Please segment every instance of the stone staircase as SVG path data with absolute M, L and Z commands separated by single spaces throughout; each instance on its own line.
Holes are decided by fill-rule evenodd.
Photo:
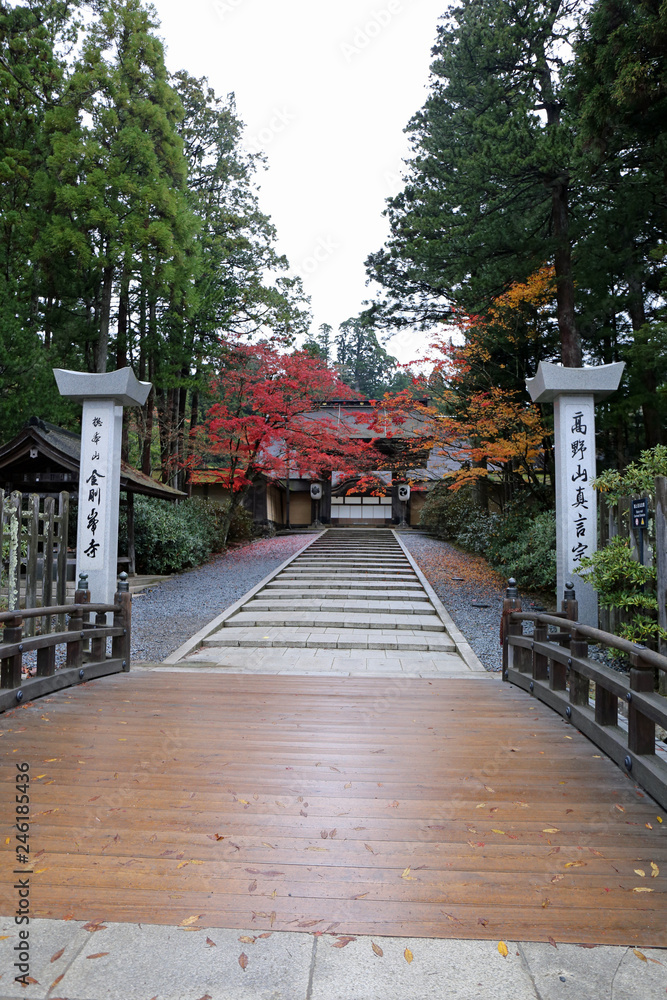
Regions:
M 321 649 L 416 651 L 440 654 L 454 653 L 456 649 L 443 621 L 398 541 L 390 529 L 349 528 L 328 530 L 226 619 L 218 631 L 204 640 L 204 648 L 229 647 L 273 647 Z

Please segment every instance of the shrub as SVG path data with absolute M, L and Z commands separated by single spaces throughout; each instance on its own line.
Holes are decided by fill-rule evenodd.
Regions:
M 515 506 L 503 519 L 499 518 L 496 529 L 490 533 L 485 554 L 490 563 L 507 577 L 515 576 L 521 588 L 547 590 L 555 590 L 557 573 L 556 560 L 556 520 L 554 511 L 547 511 L 536 514 L 520 513 Z
M 508 577 L 515 576 L 522 588 L 556 589 L 556 527 L 554 510 L 538 511 L 533 500 L 517 501 L 502 515 L 482 510 L 475 502 L 472 489 L 449 490 L 445 483 L 439 483 L 428 496 L 423 508 L 420 523 L 438 537 L 451 541 L 465 549 L 484 556 L 493 567 Z
M 227 509 L 225 504 L 201 498 L 190 498 L 177 504 L 138 495 L 135 499 L 135 544 L 137 572 L 149 574 L 168 574 L 201 564 L 223 548 L 223 520 Z M 241 507 L 234 515 L 228 540 L 240 541 L 252 537 L 252 515 Z M 123 507 L 120 528 L 121 537 L 127 538 L 126 512 Z

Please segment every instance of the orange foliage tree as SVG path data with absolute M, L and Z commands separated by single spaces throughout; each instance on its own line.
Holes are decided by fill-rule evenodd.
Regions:
M 478 495 L 484 503 L 487 483 L 496 485 L 496 496 L 500 503 L 510 499 L 516 487 L 523 486 L 536 493 L 542 492 L 546 475 L 544 455 L 549 433 L 538 408 L 527 401 L 522 371 L 507 371 L 513 350 L 531 340 L 538 353 L 552 314 L 555 289 L 553 267 L 543 267 L 523 283 L 517 283 L 495 301 L 485 316 L 453 314 L 452 323 L 464 339 L 456 344 L 447 330 L 431 345 L 433 353 L 427 360 L 432 367 L 430 374 L 415 378 L 414 390 L 386 396 L 376 404 L 373 427 L 377 430 L 384 424 L 399 428 L 408 420 L 421 422 L 422 434 L 412 439 L 412 449 L 433 449 L 452 491 L 469 484 L 478 488 Z M 429 396 L 429 403 L 420 402 L 416 397 Z

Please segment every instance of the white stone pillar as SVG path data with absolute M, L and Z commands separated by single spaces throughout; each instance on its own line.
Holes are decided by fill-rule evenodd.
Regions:
M 77 545 L 77 578 L 82 573 L 87 574 L 92 604 L 112 604 L 116 588 L 123 405 L 144 405 L 150 391 L 150 383 L 139 382 L 129 367 L 112 373 L 92 374 L 53 369 L 60 393 L 83 403 L 80 464 Z
M 591 484 L 596 476 L 595 403 L 617 391 L 625 363 L 585 368 L 572 368 L 541 362 L 536 377 L 527 380 L 527 387 L 534 403 L 552 402 L 554 406 L 554 437 L 556 480 L 557 561 L 557 606 L 560 607 L 566 582 L 574 582 L 579 608 L 579 622 L 598 628 L 598 596 L 593 587 L 578 576 L 581 559 L 591 555 L 597 550 L 597 496 Z

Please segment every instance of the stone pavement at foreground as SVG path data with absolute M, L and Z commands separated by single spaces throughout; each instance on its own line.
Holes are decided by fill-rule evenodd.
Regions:
M 230 668 L 235 672 L 320 674 L 471 678 L 491 678 L 394 531 L 387 529 L 328 529 L 163 662 L 168 665 Z
M 107 923 L 93 933 L 78 921 L 35 920 L 31 922 L 31 986 L 23 988 L 13 982 L 11 949 L 0 947 L 0 1000 L 249 1000 L 664 1000 L 667 985 L 664 950 L 644 949 L 640 960 L 635 949 L 614 947 L 583 948 L 575 945 L 506 942 L 509 954 L 504 958 L 492 941 L 354 937 L 342 949 L 333 938 L 302 933 L 275 933 L 258 938 L 256 930 L 192 929 L 151 925 Z M 0 918 L 0 938 L 16 932 L 12 921 Z M 58 985 L 48 988 L 61 975 L 68 985 L 64 994 Z

